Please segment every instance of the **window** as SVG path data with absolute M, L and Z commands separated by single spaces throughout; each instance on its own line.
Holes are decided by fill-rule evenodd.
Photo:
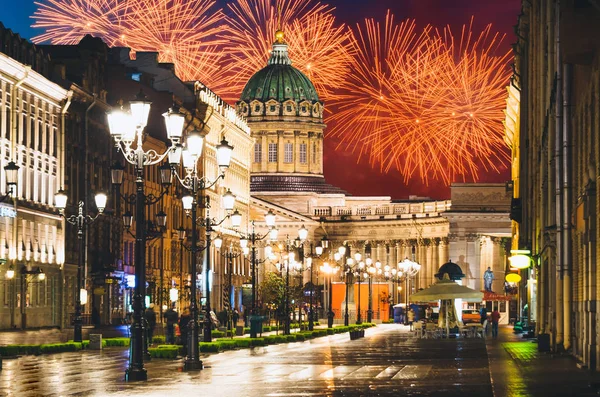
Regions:
M 270 112 L 275 112 L 276 110 L 276 106 L 274 105 L 270 105 L 269 110 L 270 108 Z
M 305 143 L 301 143 L 299 147 L 299 162 L 302 164 L 306 164 L 307 162 L 307 144 Z
M 277 144 L 275 143 L 269 143 L 268 150 L 268 161 L 271 162 L 277 162 Z
M 135 81 L 140 82 L 141 80 L 141 73 L 132 73 L 131 75 L 131 79 Z
M 289 113 L 293 112 L 292 111 L 292 106 L 288 104 L 286 107 L 286 111 Z
M 257 163 L 261 163 L 262 161 L 262 147 L 260 143 L 256 143 L 254 146 L 254 162 Z
M 261 112 L 260 111 L 260 105 L 256 104 L 254 108 L 254 112 L 257 113 Z
M 293 144 L 291 143 L 285 143 L 284 146 L 284 163 L 292 163 L 293 161 Z
M 307 108 L 306 105 L 303 105 L 302 108 L 302 113 L 306 113 L 307 112 Z
M 317 161 L 317 147 L 316 142 L 313 142 L 312 158 L 312 162 L 314 165 Z

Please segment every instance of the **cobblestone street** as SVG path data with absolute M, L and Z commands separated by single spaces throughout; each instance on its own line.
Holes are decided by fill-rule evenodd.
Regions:
M 0 373 L 0 396 L 32 397 L 37 396 L 163 396 L 173 392 L 212 396 L 313 396 L 320 395 L 347 396 L 520 396 L 597 396 L 598 376 L 577 368 L 569 356 L 554 357 L 537 352 L 537 345 L 513 335 L 510 328 L 502 328 L 499 339 L 409 339 L 405 327 L 396 325 L 380 325 L 366 331 L 366 338 L 352 341 L 344 334 L 314 339 L 310 341 L 225 352 L 201 357 L 206 368 L 200 372 L 183 373 L 181 360 L 154 360 L 146 365 L 149 381 L 127 384 L 123 379 L 129 350 L 121 348 L 37 356 L 24 356 L 17 359 L 4 359 L 4 368 Z

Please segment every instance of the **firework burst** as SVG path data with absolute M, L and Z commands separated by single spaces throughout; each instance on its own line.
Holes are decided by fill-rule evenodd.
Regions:
M 459 46 L 455 44 L 449 28 L 440 33 L 427 26 L 418 33 L 414 21 L 395 22 L 392 14 L 388 13 L 383 24 L 370 19 L 355 29 L 353 48 L 356 54 L 349 75 L 332 104 L 335 109 L 330 118 L 334 123 L 331 133 L 341 139 L 340 146 L 358 152 L 359 160 L 364 157 L 384 173 L 396 168 L 408 180 L 415 177 L 426 183 L 431 179 L 448 184 L 457 179 L 477 178 L 479 167 L 496 170 L 508 160 L 502 138 L 502 116 L 508 72 L 506 68 L 507 55 L 497 57 L 493 54 L 501 38 L 495 37 L 489 39 L 490 26 L 474 41 L 469 27 L 464 27 Z
M 39 43 L 48 41 L 54 44 L 76 44 L 87 34 L 102 37 L 110 46 L 117 43 L 122 32 L 121 22 L 127 14 L 127 3 L 117 0 L 48 0 L 44 2 L 35 2 L 38 8 L 34 13 L 32 17 L 35 21 L 32 27 L 45 29 L 45 33 L 33 37 L 32 41 Z
M 349 50 L 350 34 L 344 25 L 337 25 L 331 7 L 309 0 L 238 0 L 229 6 L 232 15 L 227 19 L 231 27 L 227 39 L 228 43 L 224 49 L 231 58 L 228 83 L 231 88 L 230 99 L 237 100 L 245 84 L 254 73 L 266 66 L 274 39 L 274 32 L 280 27 L 285 33 L 286 41 L 289 45 L 289 52 L 294 66 L 309 76 L 320 94 L 326 97 L 333 94 L 333 89 L 345 79 L 351 59 Z
M 33 42 L 49 41 L 55 44 L 75 44 L 87 33 L 100 37 L 110 45 L 127 46 L 134 51 L 158 51 L 159 61 L 174 63 L 177 76 L 184 80 L 199 80 L 217 90 L 222 81 L 220 62 L 222 58 L 220 46 L 223 40 L 217 36 L 225 31 L 224 16 L 221 9 L 215 9 L 215 0 L 49 0 L 45 3 L 36 3 L 39 7 L 33 16 L 36 21 L 33 26 L 47 29 L 44 34 L 34 37 Z

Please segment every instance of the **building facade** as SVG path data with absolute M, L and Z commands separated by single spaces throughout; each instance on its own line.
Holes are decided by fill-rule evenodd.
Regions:
M 2 195 L 6 194 L 6 178 L 4 166 L 13 160 L 19 168 L 16 194 L 7 198 L 1 205 L 0 232 L 0 256 L 3 260 L 1 289 L 2 301 L 0 308 L 0 328 L 20 328 L 50 326 L 60 326 L 64 308 L 64 298 L 68 293 L 63 283 L 65 254 L 64 247 L 64 222 L 54 209 L 54 195 L 61 182 L 64 168 L 63 158 L 64 148 L 64 113 L 70 93 L 35 70 L 48 71 L 48 59 L 39 49 L 1 26 L 0 31 L 0 107 L 0 156 L 2 163 L 0 174 L 0 191 Z
M 542 341 L 548 339 L 550 350 L 570 352 L 587 367 L 597 370 L 600 356 L 598 317 L 597 261 L 598 227 L 596 183 L 599 175 L 600 160 L 598 147 L 599 125 L 597 107 L 600 89 L 600 53 L 597 41 L 600 17 L 597 5 L 589 1 L 528 1 L 523 3 L 517 30 L 519 39 L 515 47 L 515 86 L 519 91 L 519 113 L 518 134 L 509 135 L 513 150 L 515 188 L 514 219 L 518 225 L 515 231 L 519 246 L 530 250 L 534 266 L 529 270 L 527 286 L 537 287 L 537 303 L 536 332 Z

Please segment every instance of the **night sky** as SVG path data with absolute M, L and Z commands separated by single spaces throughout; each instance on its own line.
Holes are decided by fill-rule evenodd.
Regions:
M 440 28 L 449 25 L 456 31 L 474 16 L 474 31 L 478 31 L 489 23 L 493 24 L 492 30 L 507 34 L 504 43 L 506 51 L 514 41 L 513 27 L 520 11 L 521 0 L 334 0 L 322 1 L 336 7 L 335 14 L 339 20 L 352 26 L 366 18 L 373 17 L 382 21 L 388 8 L 392 11 L 398 21 L 407 18 L 415 18 L 419 26 L 430 24 Z M 449 198 L 449 189 L 434 181 L 427 186 L 415 181 L 405 185 L 401 176 L 397 172 L 391 171 L 387 174 L 382 174 L 376 169 L 372 169 L 365 161 L 357 164 L 355 154 L 335 150 L 336 142 L 326 136 L 325 145 L 325 176 L 329 182 L 346 190 L 353 195 L 390 196 L 395 199 L 406 199 L 410 195 L 426 196 L 437 199 Z M 32 21 L 30 17 L 36 8 L 32 0 L 0 0 L 0 8 L 3 12 L 0 21 L 7 27 L 18 33 L 27 39 L 41 32 L 29 27 Z M 480 182 L 504 182 L 510 178 L 510 172 L 508 166 L 500 173 L 480 173 Z M 227 1 L 219 0 L 219 4 L 226 8 Z

